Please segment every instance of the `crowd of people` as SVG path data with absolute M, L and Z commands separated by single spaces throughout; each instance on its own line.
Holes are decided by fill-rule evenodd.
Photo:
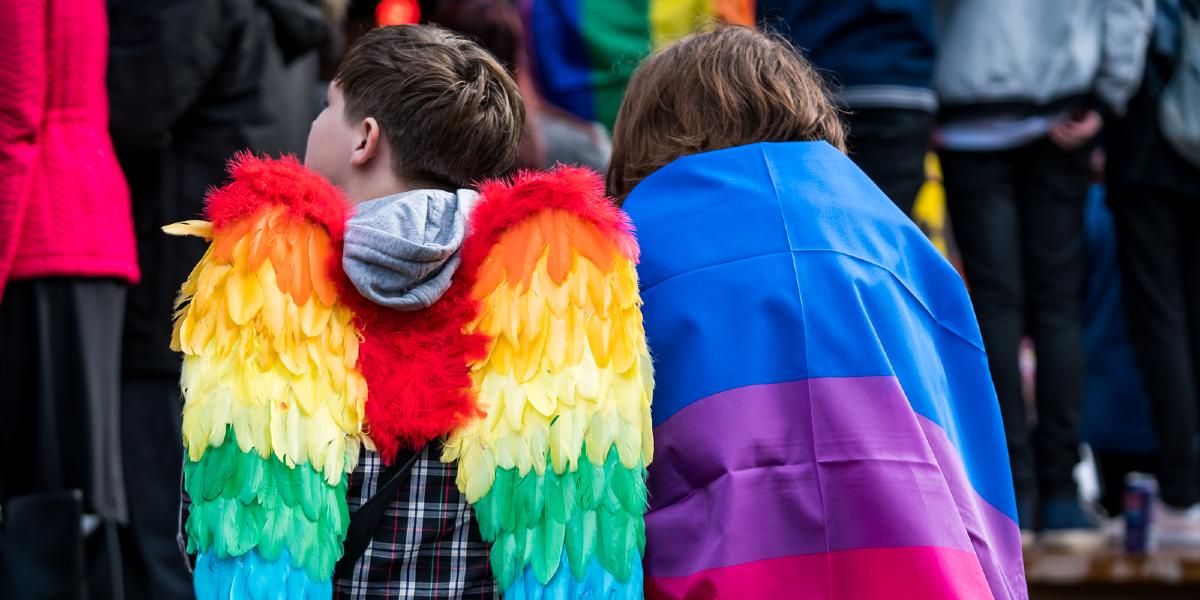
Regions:
M 1126 474 L 1146 471 L 1158 480 L 1155 526 L 1163 544 L 1200 548 L 1200 3 L 1195 0 L 842 0 L 615 1 L 611 0 L 107 0 L 14 0 L 0 3 L 0 377 L 7 384 L 0 409 L 0 597 L 192 598 L 197 540 L 189 539 L 181 392 L 177 294 L 209 249 L 201 240 L 166 237 L 162 226 L 199 218 L 238 152 L 296 155 L 357 202 L 428 189 L 420 214 L 441 215 L 451 253 L 438 259 L 371 255 L 345 273 L 367 299 L 393 307 L 355 277 L 395 276 L 387 260 L 422 264 L 401 293 L 444 282 L 410 310 L 426 309 L 448 291 L 478 182 L 571 164 L 596 172 L 638 230 L 645 326 L 658 377 L 653 420 L 658 465 L 640 485 L 649 492 L 637 586 L 605 579 L 613 594 L 646 595 L 665 597 L 781 594 L 792 576 L 823 572 L 803 557 L 856 549 L 964 546 L 975 562 L 947 571 L 958 555 L 895 556 L 846 557 L 845 570 L 891 567 L 948 598 L 985 588 L 995 598 L 1025 597 L 1018 546 L 1094 551 L 1107 543 L 1104 517 L 1118 518 Z M 372 452 L 348 472 L 352 512 L 386 489 L 395 522 L 366 535 L 357 562 L 333 576 L 331 593 L 364 598 L 402 584 L 404 597 L 487 597 L 554 578 L 489 580 L 501 568 L 470 509 L 474 499 L 431 443 L 415 455 L 414 491 L 383 485 L 391 470 Z M 910 222 L 932 152 L 940 163 L 952 240 L 946 263 Z M 807 495 L 780 491 L 788 483 L 827 494 L 891 524 L 858 539 L 851 516 L 809 512 Z M 744 419 L 755 436 L 810 436 L 799 450 L 701 435 L 723 419 Z M 903 460 L 937 467 L 937 474 L 894 475 L 873 439 L 925 448 Z M 924 493 L 920 509 L 869 505 L 858 496 L 891 484 Z M 1090 445 L 1101 484 L 1099 508 L 1081 494 L 1076 474 L 1082 445 Z M 457 561 L 391 568 L 409 556 L 394 540 L 408 533 L 411 548 L 434 548 Z M 454 32 L 379 34 L 397 18 Z M 393 216 L 359 204 L 360 226 L 384 230 Z M 802 396 L 808 434 L 781 427 Z M 762 328 L 760 314 L 802 332 L 793 338 Z M 866 414 L 913 415 L 911 431 Z M 857 472 L 819 459 L 822 451 L 861 463 Z M 760 537 L 747 546 L 723 537 L 742 527 Z M 1027 348 L 1037 360 L 1031 386 L 1021 366 Z M 963 514 L 950 525 L 928 521 L 942 509 Z M 865 598 L 889 585 L 884 577 L 856 590 Z M 750 398 L 763 404 L 747 415 L 729 407 Z M 684 528 L 688 552 L 664 548 Z M 700 474 L 720 483 L 693 498 Z M 416 496 L 438 509 L 409 516 Z M 783 562 L 754 571 L 736 567 L 769 559 Z M 424 80 L 388 80 L 406 67 Z M 224 577 L 209 557 L 205 582 Z M 795 256 L 779 264 L 751 261 L 777 254 Z M 729 525 L 703 532 L 715 514 Z M 791 381 L 824 381 L 797 392 Z

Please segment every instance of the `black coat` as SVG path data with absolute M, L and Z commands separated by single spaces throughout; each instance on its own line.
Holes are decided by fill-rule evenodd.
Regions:
M 109 0 L 110 50 L 108 81 L 111 114 L 110 128 L 118 157 L 129 181 L 143 282 L 130 290 L 124 328 L 123 367 L 126 371 L 177 372 L 181 359 L 169 350 L 172 304 L 178 289 L 205 250 L 202 240 L 170 238 L 159 230 L 165 224 L 200 216 L 206 191 L 226 179 L 226 161 L 238 151 L 277 152 L 282 146 L 283 128 L 293 124 L 280 123 L 272 110 L 273 95 L 279 96 L 286 60 L 314 49 L 323 42 L 328 29 L 319 6 L 307 0 Z

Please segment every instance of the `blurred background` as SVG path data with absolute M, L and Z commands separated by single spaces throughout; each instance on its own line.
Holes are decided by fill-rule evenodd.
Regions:
M 343 51 L 363 32 L 380 25 L 428 21 L 478 40 L 511 69 L 524 95 L 528 118 L 516 169 L 546 168 L 561 162 L 605 170 L 613 125 L 628 80 L 642 58 L 689 33 L 724 23 L 757 26 L 789 39 L 824 75 L 850 129 L 850 156 L 964 275 L 975 306 L 1003 414 L 1032 598 L 1196 598 L 1200 592 L 1200 1 L 1191 0 L 247 0 L 3 0 L 0 4 L 0 381 L 0 597 L 189 598 L 190 578 L 176 542 L 181 461 L 179 359 L 168 347 L 175 292 L 205 248 L 198 240 L 166 238 L 159 226 L 200 215 L 206 191 L 224 181 L 226 161 L 239 150 L 303 156 L 308 131 Z

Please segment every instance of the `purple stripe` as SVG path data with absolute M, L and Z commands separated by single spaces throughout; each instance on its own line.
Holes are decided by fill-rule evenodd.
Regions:
M 647 516 L 647 569 L 655 577 L 669 577 L 756 560 L 869 547 L 936 546 L 975 551 L 996 598 L 1024 597 L 1019 535 L 1015 522 L 981 499 L 969 483 L 961 461 L 945 432 L 937 424 L 913 413 L 895 377 L 858 378 L 826 378 L 748 387 L 717 394 L 688 406 L 655 429 L 656 456 L 649 475 L 651 511 Z

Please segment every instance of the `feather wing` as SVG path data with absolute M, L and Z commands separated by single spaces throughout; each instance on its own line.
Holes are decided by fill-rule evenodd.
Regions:
M 232 183 L 211 195 L 208 211 L 214 222 L 192 221 L 165 227 L 167 233 L 205 236 L 213 242 L 183 286 L 178 300 L 172 347 L 183 354 L 183 439 L 187 452 L 184 487 L 194 503 L 186 526 L 191 548 L 199 553 L 206 568 L 196 571 L 196 592 L 202 596 L 231 585 L 280 590 L 298 577 L 322 590 L 328 587 L 349 521 L 345 495 L 346 475 L 354 469 L 364 441 L 363 420 L 367 386 L 357 367 L 360 333 L 354 324 L 354 314 L 338 292 L 340 227 L 345 218 L 344 201 L 336 189 L 291 159 L 273 161 L 241 156 L 234 162 Z
M 464 267 L 475 273 L 472 294 L 480 303 L 479 315 L 467 330 L 484 334 L 491 342 L 486 356 L 471 365 L 474 388 L 485 417 L 468 423 L 448 438 L 443 460 L 459 462 L 458 485 L 475 508 L 484 537 L 494 541 L 491 563 L 502 588 L 555 585 L 575 590 L 563 578 L 582 583 L 599 569 L 615 578 L 613 597 L 640 595 L 640 581 L 632 581 L 644 547 L 645 471 L 653 452 L 650 415 L 653 381 L 642 321 L 635 266 L 637 250 L 624 215 L 602 195 L 598 179 L 587 171 L 562 168 L 551 173 L 525 175 L 512 185 L 485 185 L 464 252 Z

